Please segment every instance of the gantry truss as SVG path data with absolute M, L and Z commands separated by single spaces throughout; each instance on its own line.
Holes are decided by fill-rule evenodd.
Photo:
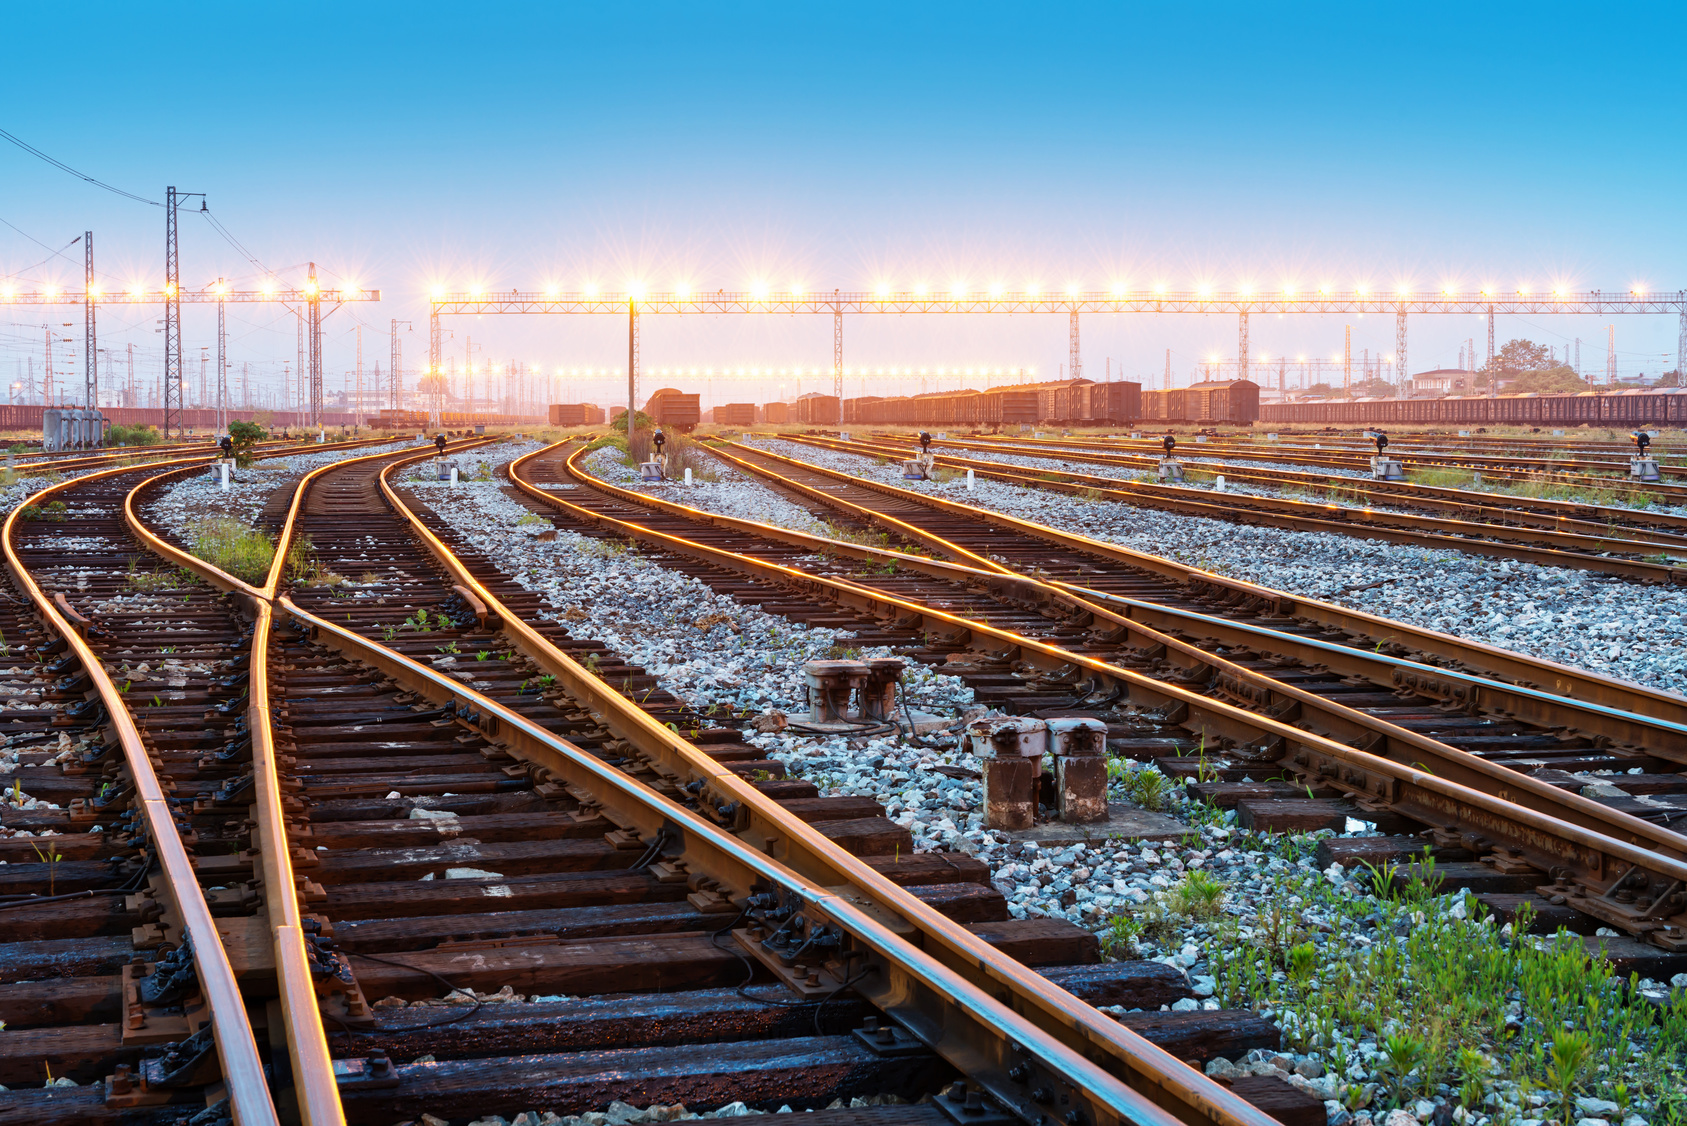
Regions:
M 219 284 L 192 291 L 170 286 L 155 290 L 135 288 L 106 292 L 92 288 L 79 292 L 48 289 L 21 292 L 0 288 L 0 306 L 85 305 L 88 341 L 93 339 L 97 306 L 163 305 L 166 311 L 166 356 L 163 407 L 163 433 L 166 438 L 179 427 L 182 414 L 179 305 L 206 304 L 218 306 L 218 413 L 220 424 L 226 427 L 226 325 L 223 308 L 229 303 L 283 303 L 301 314 L 301 328 L 308 323 L 310 344 L 309 407 L 311 423 L 320 424 L 323 401 L 321 362 L 321 324 L 325 302 L 330 313 L 344 302 L 381 300 L 380 289 L 324 288 L 315 283 L 315 264 L 311 263 L 311 281 L 303 288 L 270 287 L 253 290 L 235 290 Z M 90 375 L 87 385 L 87 406 L 97 406 L 96 384 Z
M 1275 313 L 1578 314 L 1680 313 L 1687 310 L 1687 290 L 1670 292 L 1484 293 L 1334 293 L 1274 294 L 1126 291 L 1100 291 L 1052 294 L 1015 293 L 815 292 L 789 293 L 716 290 L 712 293 L 594 294 L 514 291 L 487 293 L 436 293 L 430 298 L 433 314 L 624 314 L 633 303 L 642 314 L 845 313 L 859 314 L 960 313 Z
M 1238 371 L 1249 371 L 1249 314 L 1394 314 L 1396 321 L 1395 371 L 1407 374 L 1407 315 L 1477 315 L 1487 318 L 1488 358 L 1494 358 L 1496 316 L 1511 314 L 1567 314 L 1571 315 L 1674 314 L 1678 316 L 1678 371 L 1687 370 L 1687 291 L 1512 291 L 1368 293 L 1359 290 L 1273 293 L 1138 290 L 1070 291 L 1061 293 L 982 291 L 717 291 L 711 292 L 622 293 L 523 291 L 449 293 L 435 291 L 430 298 L 430 374 L 436 387 L 442 382 L 439 317 L 464 314 L 627 314 L 629 322 L 628 411 L 633 411 L 638 371 L 638 319 L 641 314 L 831 314 L 834 318 L 834 393 L 842 398 L 842 321 L 845 314 L 1067 314 L 1069 318 L 1069 374 L 1076 378 L 1082 371 L 1079 326 L 1081 314 L 1228 313 L 1238 316 Z

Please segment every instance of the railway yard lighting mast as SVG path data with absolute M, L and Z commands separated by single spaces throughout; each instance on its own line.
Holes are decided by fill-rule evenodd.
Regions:
M 96 306 L 97 292 L 94 279 L 93 248 L 92 231 L 87 231 L 83 236 L 85 255 L 84 321 L 85 333 L 85 405 L 90 410 L 97 409 L 98 401 Z

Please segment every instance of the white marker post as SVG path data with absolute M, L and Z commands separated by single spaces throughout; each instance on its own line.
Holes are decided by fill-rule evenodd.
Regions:
M 220 479 L 220 486 L 222 491 L 227 491 L 231 488 L 230 475 L 230 468 L 227 460 L 219 461 Z
M 453 465 L 450 469 L 450 488 L 457 488 L 459 477 L 459 471 L 457 466 Z
M 967 491 L 972 491 L 974 487 L 975 476 L 974 469 L 968 468 L 966 476 L 966 487 Z
M 687 487 L 693 485 L 692 469 L 688 466 L 684 471 L 684 482 Z

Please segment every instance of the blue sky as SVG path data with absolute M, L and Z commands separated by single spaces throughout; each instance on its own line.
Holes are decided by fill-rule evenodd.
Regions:
M 814 288 L 970 284 L 1316 285 L 1566 284 L 1581 288 L 1687 288 L 1680 200 L 1683 72 L 1669 54 L 1684 22 L 1678 6 L 1633 5 L 1599 14 L 1565 5 L 1267 6 L 1003 5 L 651 5 L 174 6 L 167 17 L 137 6 L 15 8 L 7 16 L 5 129 L 86 173 L 156 200 L 166 184 L 207 193 L 214 212 L 264 265 L 295 278 L 302 262 L 384 291 L 382 304 L 336 313 L 325 336 L 330 374 L 351 366 L 353 318 L 363 318 L 365 363 L 385 358 L 390 317 L 416 321 L 405 354 L 421 357 L 428 285 L 646 284 L 741 287 L 756 279 Z M 88 228 L 110 279 L 162 278 L 162 212 L 80 183 L 8 145 L 0 145 L 0 218 L 54 249 Z M 852 319 L 845 331 L 850 364 L 1032 367 L 1051 378 L 1066 355 L 1061 317 Z M 824 317 L 649 322 L 643 342 L 646 366 L 828 366 L 831 327 Z M 624 362 L 624 326 L 606 318 L 488 318 L 453 322 L 452 354 L 566 366 L 614 367 Z M 1091 318 L 1084 328 L 1086 374 L 1099 377 L 1109 358 L 1130 376 L 1158 375 L 1169 347 L 1181 382 L 1204 356 L 1235 354 L 1234 317 Z M 231 321 L 231 358 L 267 378 L 295 353 L 288 315 L 250 308 Z M 1344 317 L 1254 318 L 1253 350 L 1328 355 L 1340 350 Z M 258 273 L 198 217 L 183 215 L 184 284 Z M 1624 372 L 1672 367 L 1677 327 L 1667 316 L 1617 322 Z M 1561 346 L 1580 335 L 1584 369 L 1603 368 L 1604 322 L 1502 319 L 1500 341 L 1519 335 Z M 1486 333 L 1475 318 L 1415 319 L 1412 368 L 1456 363 L 1460 342 Z M 29 270 L 49 252 L 0 225 L 0 273 L 79 286 L 81 254 Z M 0 375 L 41 348 L 38 315 L 0 322 Z M 144 371 L 157 362 L 152 314 L 113 315 L 104 343 L 134 343 Z M 1393 350 L 1389 318 L 1353 320 L 1355 352 Z M 186 352 L 212 342 L 206 318 L 188 316 Z M 770 398 L 775 387 L 721 387 L 715 398 Z

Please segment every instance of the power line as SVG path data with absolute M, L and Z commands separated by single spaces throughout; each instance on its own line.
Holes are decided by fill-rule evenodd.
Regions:
M 139 202 L 162 207 L 160 203 L 110 185 L 76 170 L 36 148 L 4 130 L 0 128 L 0 136 L 49 164 L 85 182 Z
M 64 251 L 81 240 L 82 236 L 75 237 L 63 247 L 57 250 L 40 241 L 1 217 L 0 222 L 30 241 L 50 252 L 49 258 L 25 268 L 15 274 L 4 275 L 10 277 L 19 277 L 49 262 L 55 257 L 64 257 Z
M 274 272 L 262 263 L 233 236 L 228 230 L 206 207 L 202 206 L 200 213 L 211 225 L 216 232 L 245 258 L 262 272 L 267 275 L 274 276 Z

